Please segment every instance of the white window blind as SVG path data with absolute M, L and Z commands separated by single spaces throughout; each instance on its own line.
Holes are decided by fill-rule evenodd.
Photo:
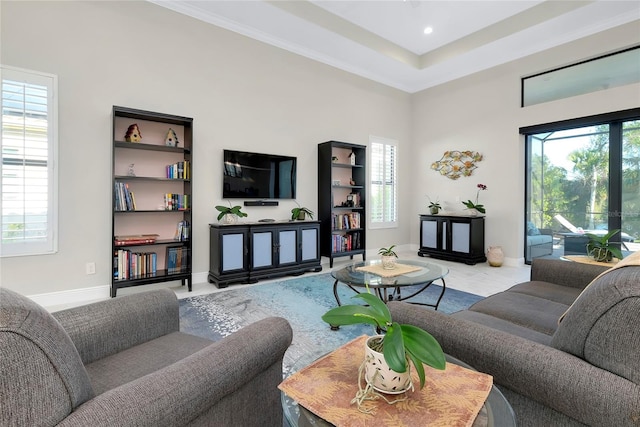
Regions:
M 30 255 L 50 253 L 57 251 L 56 173 L 55 169 L 57 150 L 56 136 L 57 114 L 54 97 L 57 86 L 56 76 L 3 66 L 0 68 L 2 85 L 1 110 L 1 143 L 2 161 L 0 165 L 0 181 L 2 192 L 0 203 L 2 234 L 0 249 L 0 256 Z
M 397 180 L 396 176 L 397 162 L 397 145 L 396 141 L 372 136 L 370 139 L 370 210 L 371 228 L 385 228 L 397 226 Z

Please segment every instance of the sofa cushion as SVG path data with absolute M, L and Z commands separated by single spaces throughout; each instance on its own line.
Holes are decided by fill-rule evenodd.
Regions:
M 76 408 L 94 395 L 89 378 L 80 357 L 69 336 L 51 314 L 30 299 L 17 293 L 0 287 L 0 373 L 0 395 L 2 395 L 3 409 L 0 413 L 0 425 L 56 425 Z
M 558 318 L 567 310 L 568 305 L 542 298 L 517 292 L 506 291 L 491 296 L 472 305 L 469 310 L 487 314 L 539 332 L 548 335 L 553 335 L 557 327 Z
M 214 343 L 207 339 L 180 332 L 175 332 L 144 343 L 91 363 L 87 365 L 87 370 L 96 394 L 99 394 L 147 375 L 179 361 L 192 354 Z
M 521 293 L 556 302 L 567 305 L 567 306 L 571 305 L 581 292 L 581 289 L 540 281 L 529 281 L 511 287 L 508 291 Z
M 552 339 L 551 346 L 581 358 L 594 365 L 640 384 L 640 327 L 640 266 L 629 266 L 610 270 L 593 281 L 579 296 L 565 315 Z
M 545 235 L 539 234 L 541 235 L 531 235 L 527 236 L 527 243 L 529 246 L 533 246 L 537 245 L 546 244 L 552 243 L 553 239 L 554 238 L 550 235 Z
M 452 314 L 451 316 L 486 326 L 498 330 L 508 333 L 540 343 L 540 344 L 549 345 L 551 341 L 551 336 L 516 324 L 490 315 L 474 311 L 464 310 Z

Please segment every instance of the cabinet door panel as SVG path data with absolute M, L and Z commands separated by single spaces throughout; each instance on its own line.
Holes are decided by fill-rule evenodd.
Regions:
M 452 250 L 457 252 L 468 253 L 470 252 L 470 223 L 464 223 L 452 222 Z
M 316 259 L 318 258 L 317 248 L 318 248 L 318 229 L 302 229 L 302 251 L 301 260 L 304 261 Z
M 287 230 L 285 231 L 279 231 L 279 264 L 296 263 L 296 230 Z
M 272 239 L 273 235 L 272 232 L 262 232 L 258 233 L 252 233 L 252 239 L 253 261 L 252 266 L 253 268 L 262 267 L 267 267 L 273 265 L 272 251 L 273 243 Z
M 222 235 L 222 271 L 240 270 L 244 268 L 244 262 L 243 264 L 244 256 L 243 257 L 244 249 L 244 234 L 240 233 L 236 234 L 226 234 Z
M 422 236 L 421 234 L 422 247 L 433 248 L 438 248 L 437 235 L 437 221 L 422 220 L 422 225 Z

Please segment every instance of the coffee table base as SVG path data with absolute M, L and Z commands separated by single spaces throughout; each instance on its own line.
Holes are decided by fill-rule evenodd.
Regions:
M 415 286 L 422 286 L 420 289 L 407 296 L 402 297 L 401 292 L 401 287 L 397 286 L 384 286 L 382 287 L 379 285 L 374 288 L 378 297 L 387 304 L 390 301 L 404 301 L 414 297 L 421 293 L 434 283 L 432 281 L 425 284 L 417 285 Z M 442 284 L 442 289 L 435 304 L 407 301 L 408 302 L 413 304 L 433 307 L 437 310 L 440 302 L 446 290 L 446 283 L 443 277 L 441 278 Z M 341 283 L 340 280 L 335 280 L 333 287 L 333 291 L 338 305 L 342 306 L 338 293 L 338 284 Z M 349 283 L 343 283 L 357 294 L 361 293 L 354 286 Z M 389 293 L 390 288 L 393 292 Z

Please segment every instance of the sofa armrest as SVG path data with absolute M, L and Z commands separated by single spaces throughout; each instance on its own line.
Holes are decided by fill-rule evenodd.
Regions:
M 59 321 L 71 338 L 85 364 L 119 352 L 123 350 L 169 333 L 179 331 L 179 305 L 174 292 L 168 289 L 162 289 L 153 291 L 124 296 L 52 313 L 55 318 Z
M 242 426 L 282 425 L 282 409 L 278 385 L 282 380 L 282 358 L 292 339 L 292 329 L 284 318 L 272 317 L 251 324 L 180 361 L 158 371 L 108 391 L 83 404 L 58 425 L 67 427 L 102 426 L 171 426 L 186 425 L 197 420 L 203 425 Z
M 592 365 L 576 357 L 548 346 L 478 324 L 405 303 L 392 302 L 388 304 L 395 322 L 412 324 L 423 328 L 429 332 L 439 341 L 445 352 L 469 364 L 479 371 L 493 375 L 495 383 L 588 425 L 615 425 L 619 426 L 636 425 L 640 422 L 640 386 L 609 372 Z
M 539 229 L 541 235 L 553 235 L 553 230 L 551 229 L 541 229 L 543 228 Z
M 582 289 L 588 285 L 593 279 L 603 272 L 607 270 L 607 267 L 602 266 L 555 259 L 533 258 L 531 266 L 531 281 L 541 281 Z

